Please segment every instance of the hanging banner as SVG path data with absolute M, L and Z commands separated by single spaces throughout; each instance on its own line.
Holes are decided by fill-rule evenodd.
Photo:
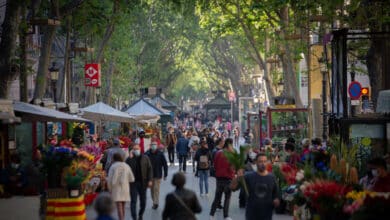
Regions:
M 84 68 L 85 76 L 85 86 L 96 87 L 100 87 L 101 83 L 100 76 L 100 64 L 96 63 L 92 63 L 90 64 L 86 64 Z

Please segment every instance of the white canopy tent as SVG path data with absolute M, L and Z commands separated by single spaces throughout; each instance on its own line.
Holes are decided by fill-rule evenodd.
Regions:
M 160 118 L 160 116 L 165 115 L 169 115 L 171 111 L 159 108 L 158 108 L 142 98 L 140 98 L 140 99 L 133 103 L 125 112 L 126 112 L 135 118 L 138 122 L 149 123 L 156 123 Z
M 135 122 L 136 119 L 128 114 L 120 111 L 102 102 L 98 102 L 98 103 L 91 105 L 81 109 L 82 115 L 84 118 L 89 119 L 95 121 L 103 121 L 124 122 Z

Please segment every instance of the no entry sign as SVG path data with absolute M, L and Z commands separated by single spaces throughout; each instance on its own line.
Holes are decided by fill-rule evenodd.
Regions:
M 355 81 L 353 81 L 349 84 L 348 91 L 349 95 L 351 99 L 351 100 L 355 100 L 360 98 L 361 94 L 362 86 L 359 82 Z

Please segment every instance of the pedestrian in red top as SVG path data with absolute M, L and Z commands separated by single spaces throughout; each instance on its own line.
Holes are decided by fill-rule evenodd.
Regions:
M 216 180 L 217 180 L 216 185 L 215 197 L 211 207 L 210 214 L 210 220 L 214 219 L 214 215 L 216 211 L 218 205 L 220 204 L 223 192 L 225 195 L 225 199 L 223 209 L 223 213 L 225 220 L 230 220 L 229 213 L 229 209 L 231 193 L 230 185 L 233 178 L 234 178 L 235 172 L 231 165 L 228 161 L 224 154 L 225 151 L 234 152 L 233 145 L 233 139 L 229 138 L 225 140 L 225 144 L 223 149 L 217 152 L 214 158 L 213 164 L 214 164 Z

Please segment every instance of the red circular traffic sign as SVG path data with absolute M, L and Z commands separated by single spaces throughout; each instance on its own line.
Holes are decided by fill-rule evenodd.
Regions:
M 353 81 L 349 84 L 348 88 L 348 92 L 351 99 L 354 100 L 359 99 L 362 93 L 361 94 L 362 86 L 358 81 Z

